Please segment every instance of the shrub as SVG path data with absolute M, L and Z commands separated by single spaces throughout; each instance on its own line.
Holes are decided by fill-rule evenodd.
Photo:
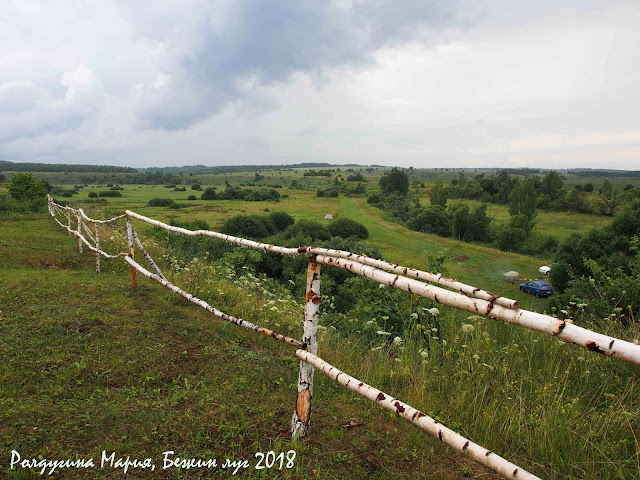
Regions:
M 187 200 L 195 200 L 198 198 L 194 195 L 189 195 L 187 198 Z
M 89 198 L 98 198 L 98 193 L 96 192 L 89 192 L 88 197 Z
M 205 189 L 206 190 L 202 193 L 201 198 L 203 200 L 215 200 L 217 197 L 216 189 L 213 187 L 209 187 Z
M 32 211 L 39 211 L 46 203 L 46 195 L 51 191 L 51 187 L 46 181 L 34 179 L 31 173 L 14 173 L 8 188 L 11 198 L 18 202 L 25 204 L 25 208 Z
M 274 226 L 277 231 L 283 231 L 287 229 L 291 225 L 295 224 L 295 219 L 290 215 L 282 211 L 277 212 L 270 212 L 269 217 Z
M 225 234 L 242 237 L 255 238 L 264 238 L 274 233 L 275 229 L 273 224 L 268 218 L 255 215 L 238 215 L 228 219 L 222 226 L 220 231 Z
M 407 223 L 407 227 L 413 230 L 434 234 L 445 237 L 449 236 L 451 232 L 451 228 L 450 221 L 445 209 L 439 205 L 431 205 L 427 208 L 423 209 L 421 208 L 412 210 L 411 215 L 412 216 Z
M 147 205 L 149 206 L 156 207 L 171 207 L 175 203 L 173 199 L 159 198 L 153 198 L 148 201 Z
M 308 237 L 312 240 L 328 240 L 332 237 L 327 229 L 319 222 L 308 220 L 298 220 L 295 224 L 288 227 L 285 232 L 285 237 L 288 238 L 300 236 Z
M 197 191 L 203 190 L 200 184 L 195 183 L 191 185 L 191 189 Z
M 327 228 L 331 235 L 344 238 L 355 237 L 360 239 L 364 239 L 368 238 L 368 230 L 361 224 L 353 220 L 344 218 L 339 218 L 330 223 Z
M 118 191 L 114 191 L 111 190 L 107 191 L 103 191 L 99 192 L 99 197 L 122 197 L 122 194 Z

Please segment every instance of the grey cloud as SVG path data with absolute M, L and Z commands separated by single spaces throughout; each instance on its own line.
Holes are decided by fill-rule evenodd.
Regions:
M 141 113 L 147 124 L 153 128 L 180 129 L 216 112 L 230 100 L 243 95 L 250 101 L 252 96 L 237 85 L 240 78 L 253 77 L 262 85 L 285 80 L 294 72 L 320 73 L 323 68 L 347 64 L 352 65 L 369 61 L 371 52 L 384 45 L 406 41 L 455 23 L 455 11 L 451 5 L 443 2 L 402 2 L 401 9 L 397 2 L 382 0 L 370 2 L 357 1 L 351 7 L 324 2 L 287 2 L 255 0 L 229 3 L 225 9 L 207 2 L 190 4 L 188 13 L 176 19 L 177 24 L 170 25 L 165 16 L 176 13 L 170 8 L 160 8 L 156 14 L 134 9 L 128 10 L 135 24 L 144 23 L 144 35 L 168 47 L 165 67 L 171 76 L 170 88 L 156 91 L 141 102 Z

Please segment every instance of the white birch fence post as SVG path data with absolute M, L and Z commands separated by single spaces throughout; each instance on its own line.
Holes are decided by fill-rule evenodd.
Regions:
M 95 225 L 95 236 L 96 258 L 96 273 L 100 275 L 100 257 L 99 250 L 100 252 L 99 237 L 99 227 L 97 223 Z
M 82 221 L 81 216 L 78 215 L 77 217 L 78 223 L 78 234 L 81 235 L 82 235 Z M 78 245 L 79 253 L 83 253 L 82 242 L 82 241 L 79 237 L 78 240 Z
M 320 275 L 320 265 L 315 262 L 315 258 L 310 257 L 307 272 L 307 278 L 306 297 L 304 311 L 303 342 L 306 346 L 308 351 L 316 355 L 318 350 L 317 339 L 318 323 L 320 312 L 319 306 L 321 299 L 319 295 L 321 282 Z M 313 384 L 314 367 L 301 360 L 298 384 L 296 405 L 291 424 L 291 432 L 292 438 L 305 436 L 309 428 L 312 404 Z
M 128 256 L 133 260 L 134 258 L 134 248 L 133 233 L 132 224 L 129 216 L 126 214 L 127 235 L 129 250 Z M 135 268 L 131 265 L 132 283 L 132 287 L 137 287 L 137 272 Z

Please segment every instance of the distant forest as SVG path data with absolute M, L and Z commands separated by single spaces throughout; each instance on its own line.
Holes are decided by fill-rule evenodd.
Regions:
M 138 169 L 127 167 L 110 166 L 100 165 L 66 164 L 25 163 L 16 163 L 8 161 L 0 161 L 0 172 L 85 172 L 108 173 L 138 173 Z

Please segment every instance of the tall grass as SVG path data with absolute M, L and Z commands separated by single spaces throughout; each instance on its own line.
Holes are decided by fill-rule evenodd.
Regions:
M 408 303 L 392 307 L 407 310 L 404 334 L 388 336 L 379 325 L 384 319 L 350 318 L 349 328 L 337 328 L 330 309 L 321 318 L 319 355 L 338 368 L 407 402 L 482 445 L 544 478 L 604 478 L 621 479 L 640 478 L 640 397 L 638 368 L 588 351 L 547 336 L 444 307 L 424 306 L 425 316 L 412 315 Z M 169 256 L 170 277 L 179 285 L 223 310 L 292 336 L 301 336 L 302 305 L 289 295 L 289 291 L 272 280 L 237 271 L 225 265 L 196 259 L 184 264 Z M 600 331 L 629 340 L 639 333 L 611 324 L 599 326 Z M 321 388 L 334 389 L 317 376 Z

